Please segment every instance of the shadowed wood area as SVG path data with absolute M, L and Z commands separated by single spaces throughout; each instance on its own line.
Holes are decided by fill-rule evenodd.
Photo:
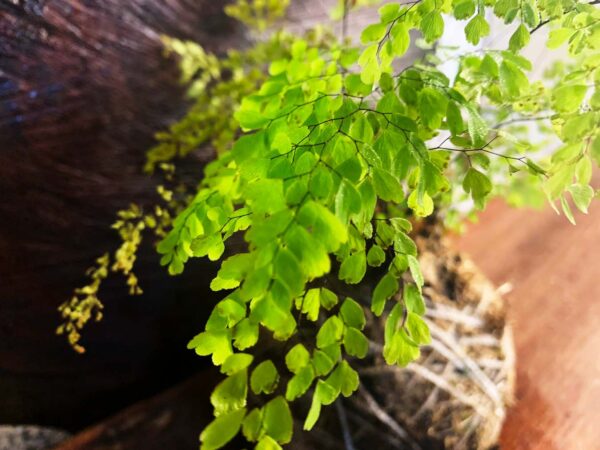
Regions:
M 501 203 L 495 201 L 482 216 L 478 224 L 470 226 L 467 233 L 458 240 L 459 247 L 469 253 L 485 274 L 496 284 L 512 283 L 513 289 L 506 297 L 510 303 L 509 314 L 514 325 L 517 356 L 517 402 L 509 413 L 502 436 L 502 450 L 584 450 L 600 448 L 600 359 L 597 354 L 600 347 L 600 290 L 598 257 L 600 253 L 600 208 L 593 204 L 589 216 L 577 215 L 577 226 L 573 227 L 563 216 L 558 216 L 552 211 L 534 212 L 510 209 Z
M 32 423 L 78 429 L 170 385 L 191 373 L 198 360 L 185 351 L 185 343 L 208 315 L 199 305 L 207 292 L 212 267 L 204 264 L 195 269 L 208 275 L 171 280 L 157 264 L 158 259 L 148 240 L 136 264 L 146 296 L 130 299 L 121 279 L 108 280 L 101 294 L 107 304 L 106 322 L 90 329 L 84 338 L 91 351 L 80 357 L 54 331 L 59 322 L 58 305 L 69 298 L 74 287 L 84 284 L 84 272 L 98 256 L 117 247 L 117 235 L 110 228 L 117 210 L 133 202 L 154 202 L 156 182 L 141 171 L 146 151 L 153 143 L 152 135 L 180 116 L 187 108 L 176 64 L 162 53 L 161 34 L 198 41 L 213 51 L 221 51 L 240 39 L 231 23 L 222 13 L 225 0 L 101 0 L 1 0 L 0 9 L 0 423 Z
M 214 371 L 208 370 L 149 400 L 133 405 L 115 416 L 78 434 L 78 435 L 58 446 L 55 450 L 133 450 L 196 449 L 199 445 L 198 437 L 200 430 L 212 420 L 212 410 L 207 405 L 207 389 L 216 384 L 219 378 Z

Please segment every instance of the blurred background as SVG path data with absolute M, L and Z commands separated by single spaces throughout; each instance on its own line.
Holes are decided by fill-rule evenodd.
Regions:
M 212 303 L 208 284 L 215 267 L 198 261 L 185 277 L 173 280 L 162 271 L 151 248 L 143 248 L 138 265 L 146 295 L 130 298 L 120 279 L 107 281 L 102 289 L 107 308 L 104 321 L 88 328 L 84 341 L 89 352 L 78 356 L 54 332 L 60 318 L 55 310 L 83 280 L 83 274 L 102 250 L 115 248 L 119 242 L 110 228 L 115 211 L 133 202 L 142 202 L 154 194 L 155 182 L 141 171 L 146 150 L 153 144 L 153 134 L 184 114 L 186 103 L 175 62 L 163 55 L 160 34 L 194 40 L 216 53 L 244 45 L 246 34 L 221 12 L 226 0 L 0 0 L 0 425 L 0 449 L 15 448 L 6 437 L 18 425 L 28 424 L 58 429 L 77 437 L 64 443 L 62 449 L 196 448 L 198 430 L 213 414 L 207 407 L 205 386 L 216 381 L 206 362 L 185 349 L 185 342 L 201 328 Z M 515 211 L 496 201 L 466 233 L 453 239 L 456 247 L 469 253 L 494 283 L 512 287 L 506 295 L 515 335 L 518 362 L 517 397 L 502 434 L 502 449 L 600 449 L 600 359 L 596 353 L 600 345 L 600 265 L 600 209 L 593 204 L 589 216 L 579 216 L 577 229 L 550 211 Z M 295 0 L 287 19 L 290 29 L 299 29 L 324 20 L 334 1 Z M 533 42 L 531 48 L 538 74 L 543 66 L 544 51 Z M 353 31 L 373 14 L 367 10 L 350 18 Z M 68 434 L 54 433 L 56 444 Z

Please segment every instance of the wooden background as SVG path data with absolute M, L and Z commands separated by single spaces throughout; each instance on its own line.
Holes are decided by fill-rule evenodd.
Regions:
M 244 44 L 232 23 L 221 11 L 226 0 L 0 0 L 0 423 L 32 423 L 76 430 L 189 376 L 202 363 L 185 351 L 185 344 L 207 318 L 207 308 L 198 308 L 199 301 L 209 300 L 208 279 L 214 267 L 205 264 L 196 268 L 207 277 L 189 276 L 176 280 L 161 270 L 150 240 L 143 246 L 135 266 L 147 294 L 141 299 L 131 299 L 121 279 L 107 280 L 100 293 L 107 305 L 104 323 L 88 327 L 83 344 L 94 349 L 83 356 L 75 354 L 54 331 L 60 320 L 56 308 L 86 281 L 84 273 L 99 255 L 118 246 L 118 237 L 110 227 L 117 211 L 133 202 L 144 205 L 155 202 L 156 181 L 141 172 L 146 150 L 154 143 L 153 134 L 182 115 L 187 108 L 175 61 L 164 57 L 160 34 L 198 41 L 212 51 L 221 51 L 234 41 L 238 46 Z
M 146 199 L 153 192 L 152 183 L 138 171 L 146 148 L 152 143 L 151 134 L 186 110 L 174 65 L 161 56 L 160 32 L 197 40 L 215 51 L 238 39 L 219 11 L 226 0 L 138 0 L 132 1 L 29 0 L 0 1 L 0 261 L 0 420 L 12 423 L 24 421 L 78 428 L 134 400 L 149 395 L 189 372 L 191 356 L 178 344 L 195 331 L 204 318 L 183 313 L 194 309 L 199 301 L 187 283 L 174 283 L 158 277 L 145 288 L 155 296 L 136 303 L 127 297 L 123 289 L 112 288 L 106 322 L 89 333 L 94 352 L 78 359 L 52 332 L 57 320 L 55 308 L 81 280 L 81 273 L 97 255 L 98 247 L 112 247 L 109 226 L 115 209 L 133 200 Z M 455 239 L 458 246 L 468 252 L 496 284 L 511 282 L 514 290 L 508 295 L 518 351 L 518 395 L 502 436 L 503 449 L 600 450 L 600 349 L 598 263 L 600 228 L 600 210 L 598 206 L 574 228 L 564 219 L 549 211 L 534 213 L 510 210 L 496 202 L 464 236 Z M 132 449 L 197 448 L 197 432 L 211 415 L 197 390 L 213 380 L 209 372 L 82 433 L 63 449 Z M 327 8 L 307 7 L 309 0 L 297 0 L 296 22 L 316 20 Z M 147 252 L 140 262 L 145 267 L 154 267 L 155 254 Z M 165 295 L 176 299 L 175 303 L 164 302 Z M 315 6 L 330 0 L 314 0 Z
M 497 201 L 483 214 L 479 223 L 470 227 L 467 233 L 456 241 L 459 247 L 469 253 L 482 270 L 497 284 L 508 282 L 514 287 L 506 297 L 510 305 L 509 314 L 514 326 L 517 351 L 517 400 L 508 417 L 502 437 L 502 450 L 600 450 L 600 279 L 600 206 L 593 203 L 589 216 L 578 215 L 576 228 L 550 210 L 535 212 L 510 209 Z

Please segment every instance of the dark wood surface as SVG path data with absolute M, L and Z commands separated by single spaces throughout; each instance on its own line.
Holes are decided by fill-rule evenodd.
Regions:
M 185 343 L 207 317 L 208 287 L 212 266 L 204 264 L 182 279 L 173 279 L 160 269 L 150 241 L 146 241 L 135 266 L 146 295 L 131 299 L 122 279 L 115 277 L 104 284 L 100 297 L 106 302 L 105 321 L 84 331 L 84 343 L 90 351 L 83 357 L 70 350 L 64 338 L 53 335 L 60 320 L 56 308 L 71 296 L 73 289 L 85 283 L 84 271 L 103 253 L 118 248 L 118 236 L 110 227 L 116 211 L 134 202 L 144 205 L 156 203 L 156 180 L 141 172 L 146 151 L 153 143 L 153 134 L 181 115 L 187 107 L 176 64 L 164 56 L 160 34 L 195 40 L 213 51 L 223 50 L 233 41 L 241 41 L 222 11 L 225 0 L 0 0 L 0 423 L 29 423 L 77 430 L 192 374 L 198 359 L 185 350 Z
M 563 216 L 558 216 L 552 211 L 534 212 L 510 209 L 498 202 L 491 205 L 478 224 L 470 226 L 467 233 L 457 240 L 459 247 L 469 253 L 486 275 L 496 284 L 511 283 L 513 288 L 506 298 L 510 305 L 509 316 L 514 326 L 517 355 L 517 402 L 510 411 L 502 436 L 502 450 L 598 450 L 600 446 L 600 205 L 592 205 L 589 216 L 577 215 L 577 227 L 572 226 Z
M 208 402 L 207 393 L 218 381 L 216 372 L 206 371 L 150 399 L 136 404 L 108 419 L 83 431 L 57 447 L 55 450 L 190 450 L 199 448 L 199 431 L 212 420 L 212 408 Z

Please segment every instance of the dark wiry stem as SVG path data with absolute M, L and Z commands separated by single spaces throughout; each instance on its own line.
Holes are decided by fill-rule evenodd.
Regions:
M 345 409 L 340 398 L 335 401 L 335 405 L 341 426 L 345 449 L 348 450 L 355 450 L 350 430 L 346 413 Z

